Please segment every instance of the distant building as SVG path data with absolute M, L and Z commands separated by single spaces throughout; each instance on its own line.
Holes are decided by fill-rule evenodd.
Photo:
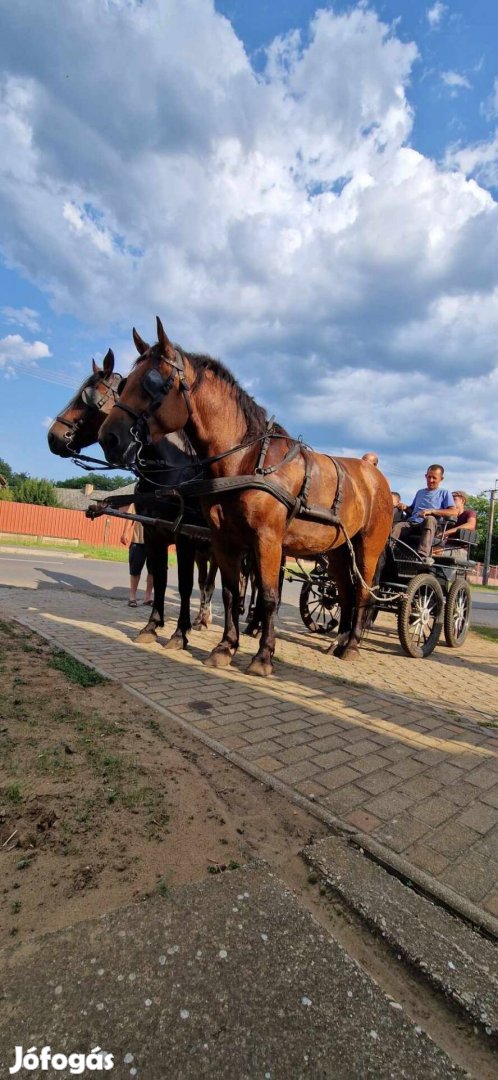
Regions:
M 109 492 L 100 490 L 95 490 L 93 485 L 88 483 L 83 490 L 75 488 L 54 488 L 55 496 L 59 507 L 67 509 L 81 510 L 85 511 L 91 503 L 100 501 L 111 495 L 119 495 L 130 494 L 130 502 L 133 501 L 135 487 L 135 483 L 130 484 Z

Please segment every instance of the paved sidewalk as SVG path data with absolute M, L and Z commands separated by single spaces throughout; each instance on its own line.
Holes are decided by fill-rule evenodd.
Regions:
M 220 637 L 219 625 L 206 633 L 193 633 L 191 653 L 167 653 L 158 645 L 138 646 L 131 640 L 145 620 L 141 610 L 131 611 L 122 603 L 80 594 L 0 588 L 0 611 L 22 621 L 138 693 L 169 716 L 179 720 L 269 782 L 314 801 L 317 809 L 335 816 L 384 849 L 389 861 L 399 868 L 400 860 L 416 882 L 422 878 L 459 907 L 462 899 L 480 907 L 497 929 L 498 911 L 498 716 L 496 710 L 497 646 L 472 635 L 460 653 L 440 646 L 430 660 L 416 661 L 402 655 L 392 622 L 375 629 L 363 645 L 361 661 L 348 665 L 326 654 L 328 643 L 301 630 L 295 610 L 285 608 L 278 642 L 276 676 L 264 681 L 243 674 L 257 643 L 244 637 L 233 668 L 220 672 L 204 668 L 200 662 Z

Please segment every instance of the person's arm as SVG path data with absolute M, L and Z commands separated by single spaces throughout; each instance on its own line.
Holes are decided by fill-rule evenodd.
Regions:
M 458 515 L 456 509 L 453 505 L 452 507 L 435 509 L 437 508 L 422 509 L 418 512 L 421 517 L 425 518 L 432 515 L 438 517 L 447 517 L 454 518 Z
M 126 520 L 124 524 L 123 530 L 122 534 L 120 538 L 120 543 L 124 546 L 129 546 L 135 522 Z M 129 504 L 124 508 L 126 512 L 130 512 L 131 508 L 131 504 Z
M 460 532 L 462 530 L 466 530 L 475 531 L 477 528 L 477 516 L 475 511 L 470 510 L 467 519 L 463 522 L 445 530 L 445 536 L 453 535 Z

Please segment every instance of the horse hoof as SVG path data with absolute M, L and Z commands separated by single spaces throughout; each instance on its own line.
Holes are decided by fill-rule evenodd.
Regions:
M 159 640 L 156 631 L 153 629 L 144 628 L 144 630 L 140 631 L 138 635 L 136 636 L 135 641 L 141 644 L 151 644 L 156 642 Z
M 186 649 L 188 646 L 188 639 L 181 634 L 175 633 L 163 646 L 166 650 L 173 651 L 180 651 Z
M 247 673 L 259 677 L 267 677 L 273 674 L 273 664 L 269 661 L 263 661 L 255 657 L 247 670 Z
M 333 644 L 326 650 L 327 654 L 331 654 L 338 658 L 342 658 L 345 646 L 338 644 Z
M 234 655 L 232 651 L 223 649 L 222 651 L 214 650 L 203 662 L 206 667 L 217 669 L 227 667 L 231 664 Z
M 341 658 L 342 660 L 350 662 L 356 661 L 360 659 L 360 653 L 358 649 L 353 647 L 347 648 L 342 652 Z
M 208 629 L 208 624 L 206 621 L 200 620 L 195 620 L 192 629 L 198 631 L 203 631 Z

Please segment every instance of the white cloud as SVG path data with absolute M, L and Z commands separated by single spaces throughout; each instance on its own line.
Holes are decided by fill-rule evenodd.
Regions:
M 498 187 L 498 130 L 493 138 L 472 145 L 461 147 L 450 147 L 445 156 L 445 164 L 451 168 L 458 168 L 467 176 L 472 176 L 488 186 L 493 187 Z
M 0 210 L 4 224 L 2 242 L 7 258 L 47 292 L 56 311 L 70 315 L 122 342 L 133 322 L 147 339 L 154 331 L 153 315 L 162 314 L 167 331 L 187 348 L 219 354 L 285 422 L 310 422 L 325 445 L 371 449 L 393 454 L 396 437 L 414 455 L 441 434 L 441 456 L 456 444 L 450 424 L 437 427 L 440 409 L 427 409 L 432 395 L 424 396 L 416 421 L 391 426 L 404 386 L 437 385 L 451 416 L 472 370 L 484 387 L 493 370 L 498 280 L 498 208 L 491 195 L 466 173 L 482 180 L 490 147 L 452 149 L 443 169 L 411 147 L 413 116 L 409 100 L 411 74 L 418 56 L 415 44 L 402 41 L 363 4 L 343 14 L 319 10 L 305 35 L 294 32 L 272 42 L 257 74 L 229 22 L 215 11 L 211 0 L 112 0 L 43 0 L 18 0 L 4 9 L 4 31 L 0 41 Z M 441 76 L 452 93 L 471 86 L 466 76 L 448 70 Z M 387 398 L 379 411 L 363 408 L 367 389 L 374 403 L 382 385 Z M 440 25 L 445 6 L 437 3 L 427 9 L 428 25 Z M 327 411 L 313 413 L 325 379 L 329 379 Z M 476 456 L 482 455 L 478 430 L 472 430 Z M 121 371 L 131 358 L 118 353 Z M 295 407 L 296 386 L 303 413 Z
M 16 365 L 35 365 L 37 360 L 45 358 L 51 355 L 50 351 L 47 345 L 40 341 L 29 342 L 25 340 L 18 334 L 13 334 L 0 339 L 0 369 L 10 373 L 15 369 Z
M 33 333 L 39 330 L 38 312 L 28 307 L 17 308 L 6 306 L 0 310 L 6 322 L 23 327 Z
M 441 78 L 444 84 L 455 91 L 459 89 L 471 89 L 472 87 L 470 82 L 466 76 L 451 70 L 449 70 L 441 73 Z
M 434 29 L 440 26 L 444 15 L 447 10 L 447 6 L 440 1 L 442 0 L 436 0 L 433 6 L 427 9 L 426 14 L 427 21 L 428 21 L 431 28 Z

